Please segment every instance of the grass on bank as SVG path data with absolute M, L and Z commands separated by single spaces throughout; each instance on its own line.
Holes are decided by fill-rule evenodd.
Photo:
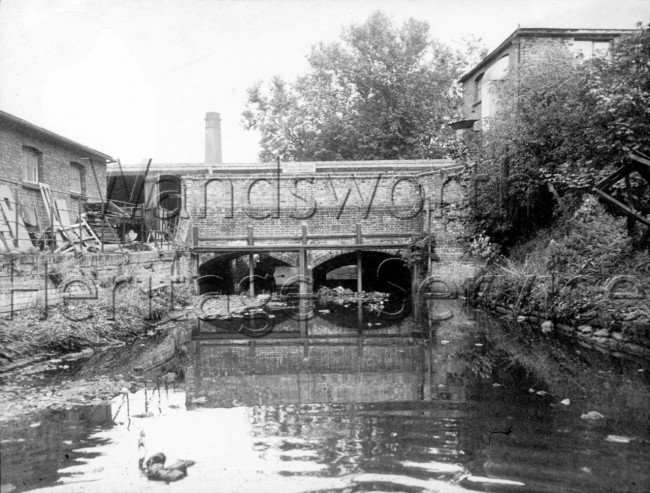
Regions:
M 116 291 L 115 310 L 113 310 L 112 289 L 99 289 L 97 299 L 70 301 L 45 308 L 42 302 L 37 302 L 34 307 L 15 314 L 12 320 L 0 320 L 0 346 L 4 357 L 0 359 L 0 363 L 43 352 L 74 352 L 89 347 L 94 347 L 132 340 L 145 334 L 155 322 L 163 318 L 171 308 L 171 293 L 167 290 L 153 290 L 150 298 L 148 293 L 135 283 L 121 284 Z M 174 308 L 183 306 L 190 302 L 190 288 L 185 285 L 174 285 Z
M 595 199 L 590 198 L 569 218 L 563 220 L 552 228 L 539 232 L 536 236 L 512 249 L 508 258 L 502 258 L 491 267 L 490 273 L 497 276 L 487 296 L 487 301 L 517 308 L 523 313 L 537 311 L 559 320 L 581 320 L 588 321 L 598 319 L 601 325 L 615 325 L 620 322 L 631 322 L 650 325 L 650 252 L 633 248 L 627 235 L 625 218 L 611 217 Z M 645 294 L 645 299 L 610 299 L 605 290 L 608 281 L 623 274 L 634 277 Z M 621 289 L 631 291 L 633 286 L 622 284 Z M 526 283 L 532 276 L 536 276 L 535 282 Z M 523 291 L 527 296 L 521 297 Z

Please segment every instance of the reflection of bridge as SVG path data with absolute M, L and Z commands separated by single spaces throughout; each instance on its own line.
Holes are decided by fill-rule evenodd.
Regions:
M 328 402 L 368 402 L 398 400 L 420 400 L 424 378 L 424 346 L 411 337 L 359 336 L 345 338 L 332 336 L 313 336 L 264 339 L 249 341 L 221 339 L 193 341 L 192 365 L 186 376 L 189 402 L 197 397 L 206 397 L 210 406 L 229 407 L 238 401 L 246 405 L 259 405 Z
M 418 327 L 411 317 L 389 327 L 361 331 L 343 328 L 317 318 L 310 321 L 307 333 L 295 331 L 274 332 L 263 339 L 248 339 L 222 333 L 212 334 L 195 334 L 191 343 L 190 362 L 186 375 L 188 406 L 197 398 L 205 398 L 209 407 L 229 407 L 238 403 L 250 406 L 262 405 L 353 402 L 405 401 L 458 398 L 463 391 L 461 385 L 447 386 L 453 375 L 459 375 L 464 371 L 448 346 L 435 344 L 436 332 Z M 447 338 L 451 333 L 465 335 L 467 331 L 460 331 L 455 320 L 439 323 L 437 330 Z M 444 302 L 456 310 L 463 309 L 459 302 Z
M 243 276 L 253 279 L 267 275 L 277 266 L 293 267 L 301 279 L 312 279 L 312 273 L 341 267 L 339 258 L 356 267 L 357 290 L 361 291 L 368 272 L 364 265 L 376 264 L 387 258 L 396 258 L 400 250 L 410 243 L 412 238 L 431 231 L 436 237 L 436 259 L 440 260 L 440 269 L 455 280 L 474 274 L 475 265 L 463 260 L 458 240 L 464 233 L 459 211 L 466 199 L 459 173 L 463 169 L 450 160 L 422 161 L 291 163 L 291 169 L 273 164 L 218 169 L 212 174 L 184 176 L 182 180 L 184 209 L 192 220 L 192 251 L 197 258 L 195 275 L 219 277 L 232 286 Z M 239 257 L 244 258 L 238 270 L 232 262 Z M 202 292 L 215 290 L 205 285 Z M 249 285 L 254 293 L 254 282 Z

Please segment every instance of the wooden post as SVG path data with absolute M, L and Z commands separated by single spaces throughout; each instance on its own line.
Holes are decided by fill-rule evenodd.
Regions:
M 363 287 L 362 280 L 362 252 L 359 248 L 357 251 L 357 293 L 360 297 L 362 292 Z M 362 235 L 361 226 L 357 223 L 356 230 L 356 245 L 359 246 L 362 244 Z
M 427 264 L 427 275 L 430 276 L 432 269 L 432 261 L 431 254 L 432 256 L 431 241 L 431 203 L 430 198 L 427 201 L 427 230 L 428 238 L 427 245 L 428 249 Z
M 418 265 L 414 263 L 412 270 L 412 282 L 411 289 L 412 309 L 414 316 L 415 321 L 418 322 L 419 320 L 419 308 L 420 310 L 419 302 L 418 283 L 420 274 Z
M 79 236 L 79 251 L 83 251 L 83 237 L 82 220 L 82 215 L 81 198 L 82 197 L 78 196 L 78 214 Z
M 308 320 L 307 303 L 310 292 L 308 281 L 307 252 L 304 247 L 299 249 L 299 315 L 300 337 L 306 337 L 308 332 L 307 328 Z M 303 246 L 307 244 L 307 227 L 302 224 L 301 229 L 302 239 L 301 237 L 301 243 Z
M 43 312 L 44 319 L 47 319 L 48 313 L 48 289 L 47 285 L 48 279 L 48 263 L 46 259 L 44 269 L 45 270 L 44 275 L 44 314 Z
M 51 233 L 51 237 L 50 248 L 52 253 L 53 253 L 56 247 L 56 234 L 53 220 L 53 216 L 54 204 L 51 193 L 50 192 L 49 197 L 50 221 Z
M 279 219 L 281 214 L 280 212 L 281 208 L 281 162 L 279 154 L 276 158 L 276 173 L 277 183 L 276 212 L 273 218 Z
M 359 329 L 362 329 L 363 316 L 362 307 L 362 297 L 363 287 L 362 276 L 363 272 L 362 265 L 362 252 L 359 248 L 356 252 L 357 262 L 357 320 Z M 362 243 L 362 234 L 361 225 L 357 223 L 356 228 L 356 245 L 360 247 Z
M 250 252 L 248 257 L 249 265 L 249 296 L 254 299 L 255 296 L 254 273 L 254 254 Z M 254 243 L 254 236 L 253 227 L 249 225 L 248 230 L 248 245 L 252 246 Z
M 19 237 L 20 233 L 19 222 L 19 188 L 20 187 L 16 186 L 15 193 L 15 202 L 14 206 L 15 210 L 15 223 L 14 230 L 16 234 L 14 242 L 16 247 L 20 247 Z
M 102 220 L 101 239 L 101 251 L 103 254 L 104 250 L 104 232 L 106 219 L 105 218 L 105 205 L 106 204 L 102 203 Z

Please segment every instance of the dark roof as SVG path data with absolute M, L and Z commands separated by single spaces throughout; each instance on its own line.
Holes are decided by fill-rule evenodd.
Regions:
M 610 40 L 625 34 L 634 33 L 635 29 L 601 29 L 547 28 L 518 28 L 495 49 L 491 52 L 480 62 L 459 79 L 460 84 L 464 82 L 483 69 L 501 55 L 505 48 L 509 46 L 516 37 L 569 37 L 577 39 L 592 40 Z
M 0 110 L 0 116 L 1 128 L 8 128 L 18 130 L 55 143 L 86 153 L 104 160 L 113 161 L 113 157 L 83 145 L 46 129 L 33 124 L 27 121 Z

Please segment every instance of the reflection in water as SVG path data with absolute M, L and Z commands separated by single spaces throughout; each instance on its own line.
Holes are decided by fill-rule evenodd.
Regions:
M 92 459 L 99 454 L 92 448 L 107 443 L 105 439 L 89 436 L 93 431 L 113 425 L 110 405 L 76 407 L 69 410 L 48 411 L 29 419 L 13 422 L 2 426 L 1 434 L 0 457 L 2 476 L 2 484 L 12 484 L 20 491 L 34 488 L 54 482 L 59 478 L 61 469 L 81 464 Z
M 84 427 L 84 441 L 72 441 L 75 453 L 87 460 L 73 467 L 45 458 L 43 467 L 51 470 L 44 483 L 61 482 L 52 491 L 168 491 L 176 486 L 147 481 L 138 471 L 138 436 L 146 436 L 147 453 L 163 452 L 169 461 L 188 459 L 197 462 L 177 485 L 177 491 L 274 492 L 326 492 L 357 493 L 375 491 L 533 491 L 650 491 L 648 426 L 607 419 L 594 423 L 579 419 L 586 401 L 575 395 L 571 406 L 560 406 L 556 387 L 544 387 L 550 394 L 538 395 L 527 390 L 545 385 L 538 377 L 513 364 L 496 346 L 498 326 L 485 333 L 483 321 L 471 320 L 456 301 L 444 301 L 431 308 L 454 315 L 443 321 L 417 323 L 410 317 L 384 325 L 352 328 L 336 324 L 324 314 L 309 321 L 284 319 L 268 337 L 250 339 L 215 328 L 194 334 L 190 349 L 184 390 L 157 386 L 134 394 L 116 399 L 109 416 L 115 423 L 110 427 Z M 72 440 L 69 430 L 41 444 L 48 454 L 59 453 L 61 440 Z M 16 449 L 11 482 L 18 477 L 16 464 L 29 459 L 29 451 Z M 607 440 L 610 435 L 631 437 L 629 442 Z M 28 436 L 28 428 L 11 435 L 12 439 Z M 46 429 L 62 425 L 41 423 Z M 23 473 L 36 476 L 35 469 Z

